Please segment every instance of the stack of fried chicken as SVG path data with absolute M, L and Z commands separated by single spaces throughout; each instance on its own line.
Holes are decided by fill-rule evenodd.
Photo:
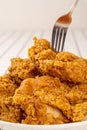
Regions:
M 87 60 L 81 57 L 79 57 L 69 52 L 60 52 L 58 53 L 54 51 L 50 48 L 50 42 L 44 39 L 37 39 L 35 36 L 34 41 L 34 46 L 28 49 L 28 58 L 24 59 L 23 59 L 19 57 L 11 59 L 11 64 L 6 74 L 2 76 L 0 76 L 0 120 L 11 122 L 27 124 L 59 124 L 75 122 L 83 121 L 87 114 Z

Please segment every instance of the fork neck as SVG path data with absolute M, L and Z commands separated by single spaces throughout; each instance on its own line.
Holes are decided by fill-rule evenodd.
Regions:
M 80 0 L 76 0 L 72 8 L 71 8 L 69 13 L 72 15 L 73 12 L 77 5 L 79 1 Z

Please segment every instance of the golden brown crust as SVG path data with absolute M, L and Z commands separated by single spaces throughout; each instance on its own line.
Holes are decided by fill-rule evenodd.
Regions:
M 79 58 L 75 60 L 70 62 L 66 61 L 68 62 L 64 62 L 56 60 L 40 60 L 39 62 L 39 66 L 38 64 L 40 71 L 44 74 L 46 74 L 57 77 L 62 81 L 66 81 L 74 83 L 74 84 L 79 83 L 87 82 L 87 77 L 86 79 L 87 75 L 86 68 L 87 68 L 86 61 L 84 59 L 80 58 Z
M 0 97 L 6 97 L 13 96 L 15 92 L 15 91 L 19 86 L 16 84 L 15 83 L 12 79 L 10 75 L 8 74 L 4 74 L 6 75 L 0 76 Z
M 46 41 L 48 40 L 42 39 L 37 39 L 35 36 L 34 41 L 34 46 L 32 46 L 32 47 L 28 49 L 28 53 L 29 57 L 33 60 L 31 61 L 35 61 L 35 59 L 36 55 L 43 51 L 44 50 L 46 50 L 50 48 L 50 42 Z
M 0 120 L 4 120 L 5 121 L 19 123 L 20 122 L 21 124 L 21 119 L 25 117 L 23 117 L 23 112 L 18 105 L 13 104 L 12 97 L 5 98 L 5 99 L 0 97 Z
M 20 83 L 21 81 L 27 78 L 31 77 L 35 77 L 35 72 L 36 74 L 35 70 L 36 72 L 35 67 L 35 66 L 33 62 L 28 59 L 17 58 L 13 58 L 12 60 L 11 58 L 11 66 L 9 68 L 9 72 L 11 76 L 15 81 L 16 79 L 16 82 Z

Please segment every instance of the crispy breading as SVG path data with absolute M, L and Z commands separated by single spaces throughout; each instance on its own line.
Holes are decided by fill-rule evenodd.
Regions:
M 81 84 L 80 84 L 72 86 L 71 90 L 69 92 L 66 96 L 70 103 L 73 104 L 83 103 L 83 101 L 87 101 L 87 83 L 83 84 L 85 83 Z
M 21 83 L 21 81 L 27 78 L 31 77 L 35 77 L 35 74 L 36 72 L 34 63 L 28 59 L 17 58 L 13 58 L 12 60 L 11 58 L 11 65 L 8 70 L 9 70 L 9 72 L 11 76 L 12 78 L 13 76 L 13 78 L 16 82 Z
M 87 64 L 85 60 L 81 58 L 79 58 L 73 61 L 67 62 L 69 61 L 65 62 L 56 60 L 40 60 L 38 63 L 40 64 L 38 65 L 40 70 L 43 74 L 46 74 L 60 78 L 61 81 L 66 81 L 74 83 L 74 84 L 79 83 L 87 82 L 87 73 L 86 68 L 87 70 Z
M 0 97 L 6 97 L 13 96 L 15 92 L 15 91 L 19 86 L 16 84 L 15 83 L 12 79 L 10 75 L 8 74 L 4 74 L 6 75 L 0 76 Z
M 2 120 L 12 122 L 20 122 L 22 117 L 22 112 L 20 108 L 16 105 L 13 104 L 12 98 L 13 98 L 12 96 L 14 95 L 15 91 L 19 86 L 16 84 L 15 83 L 12 79 L 10 75 L 8 74 L 4 74 L 6 75 L 0 76 L 0 120 Z
M 23 117 L 23 112 L 18 105 L 14 105 L 12 99 L 12 97 L 4 98 L 0 97 L 0 120 L 2 120 L 10 122 L 14 122 L 18 123 L 22 121 L 21 120 Z
M 36 58 L 36 55 L 44 50 L 48 50 L 50 47 L 50 42 L 44 39 L 37 39 L 35 36 L 34 39 L 34 47 L 33 45 L 30 49 L 29 47 L 28 51 L 29 56 L 34 62 Z

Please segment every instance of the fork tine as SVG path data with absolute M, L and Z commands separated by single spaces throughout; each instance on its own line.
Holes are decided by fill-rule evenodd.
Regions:
M 56 51 L 58 52 L 63 51 L 65 39 L 66 38 L 67 28 L 63 28 L 59 26 L 54 26 L 52 33 L 52 39 L 51 48 Z
M 59 52 L 60 51 L 61 39 L 62 39 L 62 35 L 63 35 L 63 28 L 60 29 L 60 33 L 59 33 L 59 40 L 57 44 L 58 44 L 57 51 Z M 59 44 L 58 43 L 59 43 Z
M 62 42 L 61 51 L 63 51 L 64 47 L 65 40 L 67 32 L 67 29 L 69 28 L 64 28 L 63 32 L 64 31 L 63 41 Z
M 60 27 L 57 27 L 56 32 L 56 37 L 55 50 L 56 50 L 58 43 L 59 34 L 60 30 Z
M 51 48 L 54 48 L 55 39 L 56 31 L 56 26 L 54 26 L 53 29 L 52 33 L 52 37 Z

